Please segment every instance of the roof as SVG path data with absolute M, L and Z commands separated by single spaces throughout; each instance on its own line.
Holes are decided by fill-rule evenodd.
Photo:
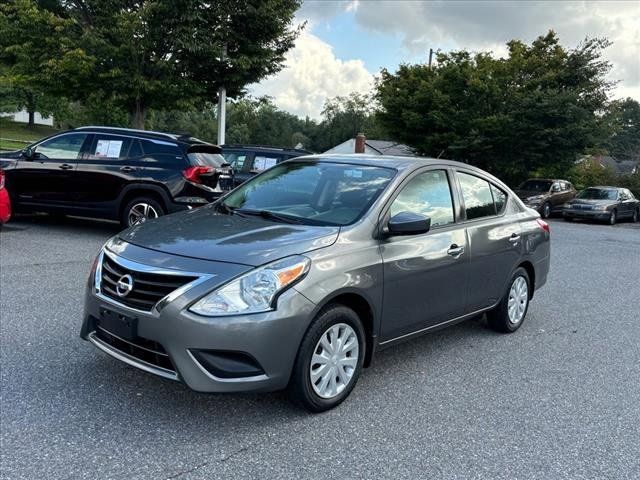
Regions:
M 414 150 L 409 146 L 396 142 L 384 140 L 365 139 L 365 154 L 401 156 L 415 156 Z M 325 152 L 331 154 L 335 153 L 344 154 L 349 154 L 355 152 L 355 138 L 351 138 L 333 147 Z
M 619 160 L 614 157 L 605 155 L 589 155 L 578 160 L 578 163 L 588 160 L 596 163 L 605 168 L 609 168 L 619 174 L 632 174 L 640 172 L 640 162 L 633 160 Z
M 76 131 L 88 131 L 102 133 L 117 133 L 134 136 L 141 138 L 160 140 L 171 140 L 177 142 L 189 144 L 211 144 L 204 141 L 193 137 L 189 134 L 178 134 L 163 132 L 116 127 L 100 126 L 84 126 L 73 129 Z
M 365 140 L 365 144 L 377 151 L 382 155 L 405 156 L 415 156 L 414 150 L 410 147 L 406 145 L 401 143 L 383 140 L 370 140 Z
M 227 149 L 248 149 L 257 151 L 270 152 L 295 152 L 305 154 L 310 154 L 314 152 L 308 150 L 295 148 L 286 148 L 278 147 L 263 145 L 241 144 L 223 144 L 220 148 Z

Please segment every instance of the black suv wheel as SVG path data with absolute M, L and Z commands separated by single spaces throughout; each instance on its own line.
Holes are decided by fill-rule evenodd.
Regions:
M 139 223 L 160 217 L 166 213 L 164 209 L 160 203 L 151 197 L 146 197 L 137 197 L 127 203 L 122 212 L 121 225 L 123 228 L 127 228 Z

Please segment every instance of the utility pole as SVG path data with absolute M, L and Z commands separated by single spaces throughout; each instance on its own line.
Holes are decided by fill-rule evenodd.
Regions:
M 217 142 L 219 145 L 223 145 L 225 142 L 226 120 L 226 88 L 223 86 L 218 89 L 217 121 L 218 119 Z M 226 43 L 223 47 L 222 56 L 221 58 L 223 62 L 226 60 L 227 54 L 227 47 Z
M 429 51 L 428 68 L 431 69 L 432 65 L 432 60 L 433 54 L 434 52 L 432 48 L 430 48 Z

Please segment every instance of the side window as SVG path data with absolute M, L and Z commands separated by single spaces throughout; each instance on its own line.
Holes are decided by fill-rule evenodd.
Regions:
M 118 136 L 113 136 L 96 134 L 92 145 L 89 151 L 89 158 L 93 160 L 102 159 L 122 159 L 126 157 L 131 142 L 130 138 Z
M 36 147 L 35 151 L 43 157 L 48 159 L 73 160 L 77 159 L 84 143 L 87 138 L 87 134 L 81 134 L 67 134 L 47 140 Z
M 279 157 L 275 156 L 259 155 L 257 153 L 254 159 L 252 171 L 255 172 L 260 172 L 272 167 L 278 163 Z
M 497 213 L 500 214 L 504 211 L 506 205 L 506 201 L 507 197 L 506 193 L 494 185 L 492 184 L 490 185 L 493 198 L 494 202 Z
M 635 197 L 632 192 L 628 189 L 623 190 L 625 191 L 628 197 L 628 199 L 632 200 L 636 198 Z
M 182 158 L 182 154 L 180 150 L 177 145 L 162 141 L 141 140 L 142 146 L 145 155 L 169 155 Z
M 421 214 L 431 218 L 432 227 L 454 223 L 454 212 L 450 186 L 448 180 L 446 170 L 433 170 L 417 175 L 405 186 L 393 202 L 390 211 L 391 217 L 401 212 L 409 212 Z
M 555 182 L 552 184 L 551 191 L 552 193 L 556 193 L 561 191 L 562 189 L 560 183 L 561 182 Z
M 465 207 L 467 220 L 470 220 L 488 216 L 496 215 L 496 211 L 490 186 L 488 182 L 478 177 L 466 173 L 458 172 L 457 174 L 460 181 Z
M 244 166 L 247 156 L 246 154 L 238 152 L 227 152 L 223 154 L 225 161 L 231 165 L 233 169 L 237 172 L 242 170 Z
M 133 138 L 132 142 L 128 155 L 129 158 L 135 158 L 142 157 L 143 153 L 141 145 L 139 140 Z

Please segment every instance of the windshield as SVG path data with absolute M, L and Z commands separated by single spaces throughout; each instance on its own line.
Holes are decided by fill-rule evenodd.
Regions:
M 587 188 L 578 194 L 576 198 L 584 199 L 607 200 L 616 200 L 618 196 L 618 190 L 612 189 Z
M 547 192 L 550 190 L 552 183 L 551 181 L 543 180 L 528 180 L 520 185 L 519 190 L 527 191 L 540 192 Z
M 262 213 L 271 213 L 303 223 L 341 226 L 353 223 L 363 215 L 386 187 L 396 173 L 394 169 L 378 167 L 321 162 L 287 162 L 278 165 L 262 174 L 243 184 L 225 198 L 224 206 L 239 212 Z

